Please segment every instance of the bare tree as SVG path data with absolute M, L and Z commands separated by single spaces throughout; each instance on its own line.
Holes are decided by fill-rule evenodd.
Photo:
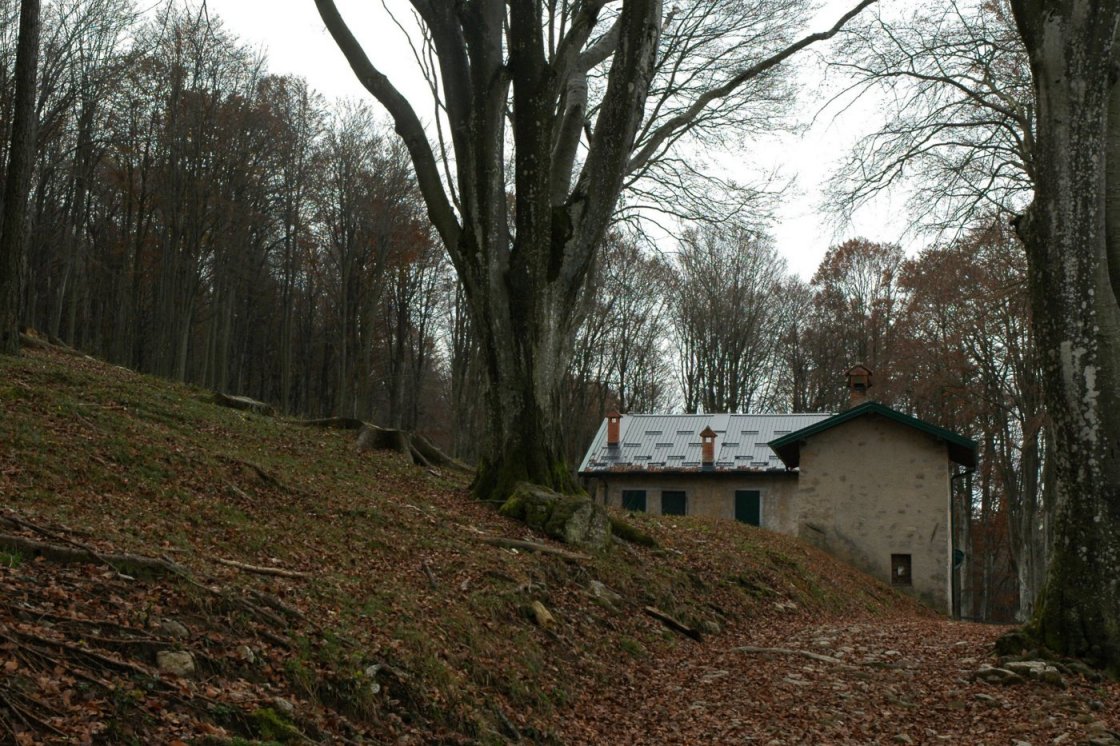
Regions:
M 1113 3 L 1082 3 L 1075 0 L 1012 0 L 1017 26 L 1029 56 L 1038 111 L 1033 163 L 1035 199 L 1017 224 L 1027 251 L 1032 317 L 1040 353 L 1045 400 L 1054 431 L 1053 452 L 1057 507 L 1054 544 L 1048 574 L 1029 633 L 1058 653 L 1083 657 L 1104 668 L 1120 673 L 1120 527 L 1120 460 L 1115 456 L 1120 437 L 1120 88 L 1115 77 L 1120 5 Z
M 19 324 L 21 281 L 28 199 L 35 153 L 34 143 L 38 117 L 36 109 L 36 78 L 40 28 L 38 0 L 22 0 L 19 25 L 19 38 L 14 73 L 16 85 L 8 160 L 0 216 L 0 353 L 18 355 L 20 347 Z
M 787 277 L 786 265 L 771 240 L 741 228 L 717 230 L 712 228 L 686 233 L 677 258 L 677 277 L 671 288 L 673 315 L 685 409 L 690 412 L 749 412 L 765 407 L 769 402 L 782 330 L 788 319 L 781 294 Z
M 648 131 L 643 130 L 664 27 L 670 18 L 657 0 L 625 0 L 616 15 L 602 1 L 550 3 L 488 0 L 466 7 L 416 0 L 412 5 L 431 40 L 454 157 L 454 189 L 445 189 L 436 155 L 413 106 L 368 59 L 331 0 L 315 0 L 322 18 L 362 83 L 386 107 L 409 150 L 430 217 L 462 281 L 489 381 L 487 405 L 489 443 L 475 487 L 478 496 L 503 498 L 517 481 L 528 480 L 564 489 L 573 487 L 568 471 L 560 467 L 560 395 L 574 334 L 580 322 L 575 305 L 627 178 L 741 89 L 804 47 L 832 35 L 871 0 L 862 1 L 830 30 L 763 53 L 753 63 L 731 69 L 720 82 L 698 83 L 689 103 Z M 589 101 L 587 80 L 594 70 L 606 80 L 599 100 Z M 512 173 L 506 173 L 507 148 L 512 148 Z

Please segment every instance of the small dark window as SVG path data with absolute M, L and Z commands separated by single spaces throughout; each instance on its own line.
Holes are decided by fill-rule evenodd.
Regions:
M 646 490 L 622 490 L 622 505 L 623 509 L 631 511 L 642 512 L 646 511 Z
M 662 491 L 661 496 L 661 511 L 663 515 L 686 515 L 686 509 L 687 501 L 685 491 Z
M 736 520 L 756 526 L 761 526 L 761 493 L 756 490 L 736 490 L 735 495 L 734 511 Z
M 912 586 L 911 554 L 891 554 L 891 579 L 892 585 Z

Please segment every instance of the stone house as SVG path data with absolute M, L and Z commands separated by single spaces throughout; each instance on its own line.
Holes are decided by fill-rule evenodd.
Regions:
M 859 365 L 848 373 L 853 406 L 838 414 L 607 415 L 578 471 L 591 496 L 604 504 L 665 515 L 698 515 L 732 519 L 802 538 L 919 599 L 941 612 L 954 612 L 954 517 L 951 510 L 952 479 L 976 469 L 976 442 L 865 398 L 871 372 Z

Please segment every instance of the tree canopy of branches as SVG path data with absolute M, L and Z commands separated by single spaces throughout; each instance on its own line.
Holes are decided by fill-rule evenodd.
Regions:
M 458 6 L 425 0 L 410 3 L 429 41 L 454 159 L 454 177 L 443 184 L 437 155 L 413 106 L 369 60 L 331 0 L 316 0 L 320 15 L 362 83 L 388 111 L 411 156 L 430 217 L 458 273 L 485 364 L 489 442 L 475 487 L 478 496 L 503 498 L 518 481 L 526 480 L 564 489 L 572 488 L 559 445 L 562 383 L 579 323 L 578 300 L 625 184 L 668 154 L 673 143 L 688 135 L 718 131 L 720 121 L 734 116 L 754 85 L 795 52 L 834 33 L 872 0 L 863 0 L 827 32 L 789 42 L 764 22 L 755 29 L 743 27 L 740 2 L 710 3 L 712 17 L 699 19 L 692 45 L 674 45 L 676 23 L 674 10 L 664 14 L 660 0 L 625 0 L 616 12 L 601 0 L 568 3 L 486 0 Z M 780 3 L 762 16 L 784 28 Z M 697 57 L 699 65 L 677 69 L 673 62 Z M 762 45 L 742 44 L 746 34 L 764 40 Z M 588 81 L 605 80 L 598 89 Z
M 676 260 L 677 276 L 671 287 L 673 317 L 685 411 L 692 412 L 752 412 L 772 404 L 769 396 L 780 337 L 793 312 L 783 291 L 788 269 L 771 240 L 740 228 L 708 229 L 686 233 Z
M 830 65 L 849 81 L 847 92 L 871 93 L 882 98 L 887 119 L 877 130 L 862 139 L 830 180 L 830 204 L 846 216 L 882 191 L 909 186 L 914 191 L 909 207 L 915 225 L 937 233 L 960 234 L 962 227 L 984 222 L 991 212 L 1010 214 L 1023 208 L 1032 191 L 1035 107 L 1026 52 L 1016 30 L 1007 0 L 980 2 L 949 1 L 932 8 L 923 6 L 914 10 L 885 9 L 846 28 L 840 50 Z

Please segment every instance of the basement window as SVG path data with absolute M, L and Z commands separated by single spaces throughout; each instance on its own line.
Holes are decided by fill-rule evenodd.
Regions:
M 891 554 L 891 585 L 912 586 L 912 567 L 910 554 Z
M 646 490 L 623 490 L 621 496 L 622 508 L 629 511 L 642 512 L 646 511 Z

